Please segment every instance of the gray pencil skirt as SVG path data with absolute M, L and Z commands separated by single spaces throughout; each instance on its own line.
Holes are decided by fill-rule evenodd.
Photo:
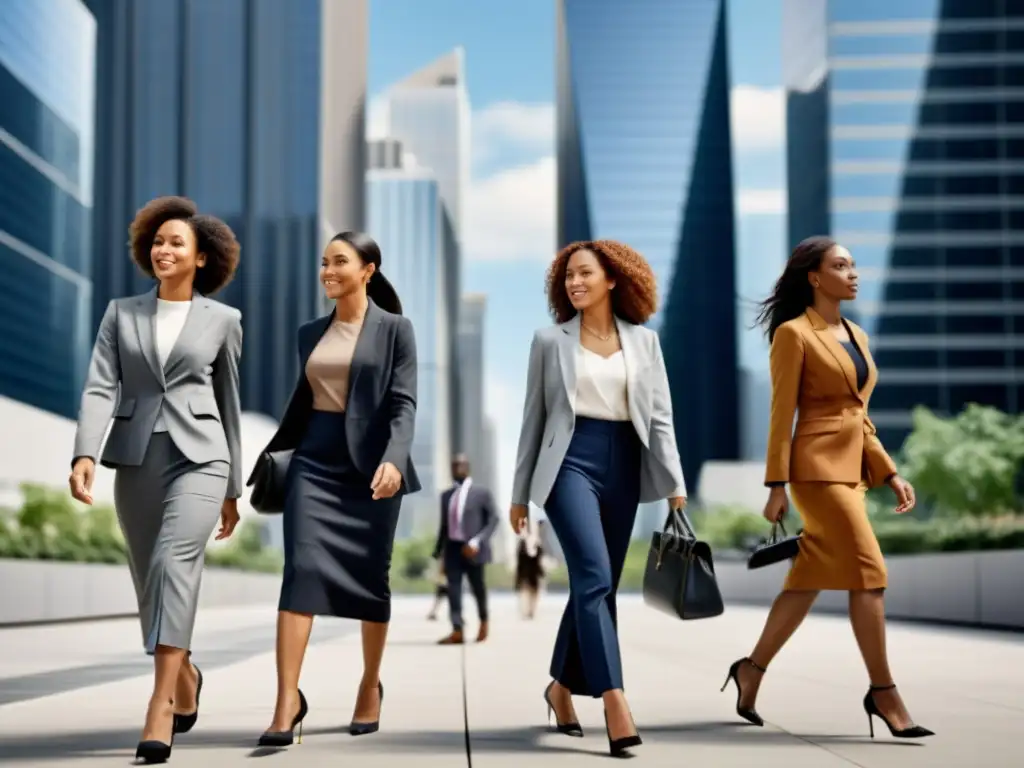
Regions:
M 219 518 L 226 492 L 229 467 L 227 461 L 197 465 L 184 457 L 167 432 L 153 434 L 141 467 L 118 467 L 115 474 L 114 494 L 117 516 L 126 541 L 130 569 L 136 593 L 145 652 L 152 655 L 158 645 L 190 650 L 207 543 Z

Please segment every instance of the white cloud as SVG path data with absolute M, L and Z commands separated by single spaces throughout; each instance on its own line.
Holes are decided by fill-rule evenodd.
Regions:
M 787 200 L 786 191 L 780 188 L 764 189 L 741 189 L 737 192 L 737 209 L 739 215 L 778 215 L 785 214 L 787 210 Z
M 473 180 L 467 197 L 466 236 L 466 255 L 475 260 L 495 260 L 550 259 L 555 245 L 556 174 L 554 156 L 550 155 L 530 163 L 501 170 L 490 176 Z
M 553 153 L 555 128 L 555 105 L 544 103 L 497 102 L 475 113 L 472 119 L 472 137 L 474 161 L 478 163 L 492 161 L 503 152 L 508 151 L 518 154 L 528 153 L 538 157 Z
M 737 153 L 777 149 L 781 149 L 784 145 L 786 133 L 784 92 L 782 88 L 763 88 L 747 85 L 738 85 L 731 88 L 730 99 L 732 140 Z

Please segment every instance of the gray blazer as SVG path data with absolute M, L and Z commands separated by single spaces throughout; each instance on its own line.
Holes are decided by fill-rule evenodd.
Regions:
M 512 503 L 525 505 L 531 501 L 543 509 L 572 438 L 575 422 L 576 362 L 580 336 L 579 315 L 567 322 L 535 331 L 530 352 L 526 393 L 512 492 Z M 659 338 L 653 330 L 616 318 L 627 374 L 627 394 L 630 419 L 642 444 L 641 503 L 687 495 L 675 436 L 668 380 Z
M 399 494 L 414 493 L 422 487 L 411 458 L 417 403 L 417 357 L 413 327 L 406 317 L 389 313 L 370 300 L 353 354 L 346 406 L 345 432 L 338 440 L 346 440 L 354 465 L 370 479 L 382 462 L 392 463 L 403 476 Z M 312 408 L 312 391 L 305 373 L 306 362 L 335 317 L 333 311 L 300 327 L 298 333 L 299 377 L 279 426 L 263 452 L 297 449 L 304 436 Z M 255 466 L 246 484 L 251 485 L 255 480 Z
M 111 300 L 100 323 L 81 400 L 73 456 L 97 459 L 107 428 L 114 419 L 100 461 L 106 467 L 138 466 L 142 463 L 161 408 L 170 438 L 185 457 L 196 464 L 222 460 L 230 464 L 227 498 L 239 498 L 242 487 L 239 378 L 238 371 L 243 335 L 239 310 L 195 293 L 184 326 L 163 370 L 159 365 L 153 327 L 157 303 L 157 287 L 143 295 Z

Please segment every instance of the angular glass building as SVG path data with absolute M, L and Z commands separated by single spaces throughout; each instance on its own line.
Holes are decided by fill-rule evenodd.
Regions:
M 241 363 L 242 409 L 279 417 L 297 377 L 296 331 L 300 324 L 324 312 L 318 277 L 321 247 L 336 231 L 363 227 L 364 119 L 367 2 L 323 3 L 318 0 L 218 0 L 206 3 L 183 0 L 86 0 L 97 18 L 99 34 L 97 164 L 104 172 L 98 178 L 96 207 L 93 329 L 108 299 L 148 290 L 153 282 L 141 276 L 126 251 L 127 228 L 137 209 L 156 195 L 183 194 L 195 200 L 202 210 L 228 221 L 242 244 L 241 266 L 233 284 L 215 298 L 242 309 L 245 342 Z M 346 45 L 321 44 L 343 34 Z
M 80 0 L 5 0 L 0 3 L 0 395 L 66 417 L 75 417 L 91 345 L 93 160 L 94 102 L 96 58 L 96 22 Z
M 558 186 L 557 238 L 559 247 L 573 241 L 608 238 L 628 243 L 647 257 L 658 277 L 661 308 L 650 324 L 660 332 L 671 384 L 676 431 L 691 496 L 696 493 L 700 469 L 706 459 L 737 459 L 739 435 L 736 340 L 734 224 L 726 37 L 726 2 L 720 0 L 558 0 L 557 116 Z
M 404 315 L 412 321 L 417 343 L 418 367 L 417 415 L 412 456 L 422 483 L 422 490 L 404 502 L 398 536 L 406 537 L 418 530 L 432 530 L 437 522 L 439 493 L 451 483 L 449 464 L 452 452 L 449 427 L 452 402 L 450 394 L 452 351 L 446 330 L 448 303 L 446 265 L 442 222 L 444 214 L 438 183 L 431 169 L 403 166 L 401 161 L 367 169 L 366 176 L 368 230 L 381 246 L 383 270 L 401 298 Z
M 919 404 L 952 415 L 972 401 L 1016 413 L 1024 403 L 1024 145 L 1024 3 L 1017 0 L 785 0 L 786 64 L 790 238 L 794 243 L 809 234 L 830 234 L 853 251 L 861 273 L 861 291 L 853 309 L 872 339 L 872 350 L 881 371 L 872 401 L 872 417 L 886 446 L 896 451 L 910 430 L 912 409 Z

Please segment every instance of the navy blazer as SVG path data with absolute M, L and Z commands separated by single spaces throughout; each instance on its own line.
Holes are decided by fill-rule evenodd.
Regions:
M 354 350 L 347 397 L 344 439 L 356 468 L 368 478 L 372 478 L 380 463 L 391 462 L 402 474 L 402 484 L 396 495 L 414 493 L 422 488 L 411 457 L 417 402 L 417 359 L 414 331 L 408 318 L 387 312 L 370 300 Z M 277 431 L 264 450 L 270 452 L 297 448 L 302 441 L 312 409 L 312 390 L 305 373 L 306 364 L 313 350 L 334 319 L 334 310 L 330 314 L 305 324 L 298 330 L 299 372 L 298 380 Z

